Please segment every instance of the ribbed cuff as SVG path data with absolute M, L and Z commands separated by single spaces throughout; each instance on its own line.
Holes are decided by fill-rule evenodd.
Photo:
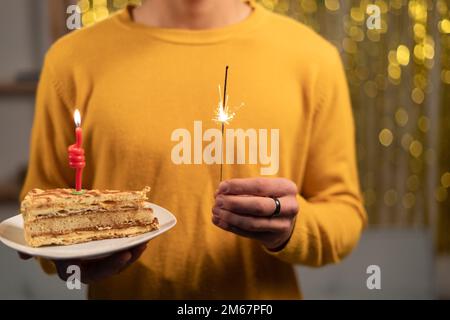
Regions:
M 299 195 L 297 195 L 297 200 L 299 204 L 299 210 L 296 219 L 293 231 L 290 238 L 286 244 L 281 250 L 275 251 L 270 250 L 263 246 L 264 250 L 269 254 L 278 258 L 286 262 L 293 263 L 300 260 L 307 253 L 308 239 L 308 232 L 306 227 L 308 218 L 311 214 L 312 209 L 310 204 L 302 197 Z

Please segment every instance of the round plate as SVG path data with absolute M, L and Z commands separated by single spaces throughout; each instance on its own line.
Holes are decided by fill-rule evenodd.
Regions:
M 148 241 L 162 234 L 170 229 L 175 225 L 177 221 L 174 215 L 167 210 L 155 204 L 147 202 L 146 206 L 151 207 L 156 218 L 158 218 L 160 229 L 141 234 L 136 236 L 120 238 L 92 241 L 78 244 L 62 246 L 56 246 L 32 247 L 27 244 L 24 238 L 23 219 L 21 214 L 15 216 L 3 221 L 0 225 L 0 241 L 9 247 L 17 251 L 33 256 L 51 259 L 90 259 L 108 255 L 140 244 Z

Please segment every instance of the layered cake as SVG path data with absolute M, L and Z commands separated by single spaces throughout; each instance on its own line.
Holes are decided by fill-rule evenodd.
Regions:
M 66 245 L 96 240 L 132 236 L 158 229 L 158 219 L 154 217 L 152 209 L 145 205 L 150 188 L 146 187 L 141 191 L 95 190 L 88 190 L 78 194 L 72 189 L 52 189 L 48 190 L 34 189 L 27 194 L 21 204 L 21 211 L 24 221 L 25 239 L 30 246 L 37 247 L 47 245 Z

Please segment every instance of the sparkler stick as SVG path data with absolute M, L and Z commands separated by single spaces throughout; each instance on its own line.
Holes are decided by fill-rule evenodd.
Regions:
M 221 124 L 222 141 L 221 154 L 220 176 L 220 178 L 219 182 L 221 182 L 223 177 L 223 159 L 224 139 L 224 131 L 225 121 L 222 121 Z M 226 66 L 225 71 L 224 90 L 224 94 L 223 98 L 222 109 L 225 110 L 227 93 L 227 82 L 228 70 L 229 66 Z
M 235 112 L 230 111 L 230 107 L 227 104 L 227 83 L 228 71 L 229 67 L 227 65 L 225 69 L 224 91 L 223 100 L 222 98 L 220 84 L 219 87 L 219 101 L 218 106 L 215 113 L 214 121 L 221 123 L 221 132 L 222 138 L 221 151 L 220 174 L 220 178 L 219 182 L 221 182 L 223 178 L 223 164 L 224 158 L 223 160 L 224 151 L 223 153 L 224 145 L 224 138 L 225 125 L 229 123 L 235 116 Z M 241 103 L 239 107 L 233 109 L 237 110 L 245 104 Z

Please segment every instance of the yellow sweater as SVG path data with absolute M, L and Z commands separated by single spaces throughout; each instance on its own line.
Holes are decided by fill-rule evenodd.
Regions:
M 89 298 L 253 298 L 301 298 L 292 264 L 319 266 L 339 261 L 356 245 L 365 222 L 365 215 L 360 196 L 355 159 L 354 128 L 346 80 L 337 50 L 310 29 L 292 20 L 269 12 L 253 3 L 254 11 L 245 21 L 224 28 L 198 31 L 152 28 L 134 23 L 127 9 L 93 26 L 67 35 L 55 43 L 47 54 L 38 90 L 28 172 L 22 195 L 33 188 L 74 187 L 74 171 L 68 167 L 67 147 L 74 142 L 73 110 L 77 107 L 81 110 L 86 162 L 83 188 L 138 189 L 151 185 L 150 201 L 165 207 L 176 215 L 178 223 L 174 229 L 152 241 L 140 259 L 123 273 L 90 286 Z M 206 164 L 203 158 L 196 165 L 192 150 L 192 164 L 177 164 L 172 158 L 173 148 L 179 143 L 171 138 L 176 129 L 186 129 L 194 140 L 200 137 L 194 130 L 194 121 L 201 121 L 203 132 L 209 128 L 220 128 L 212 119 L 219 98 L 218 85 L 223 83 L 225 65 L 231 66 L 228 81 L 229 105 L 234 106 L 245 103 L 227 129 L 279 129 L 279 169 L 274 176 L 285 177 L 295 182 L 299 189 L 300 208 L 292 236 L 285 248 L 276 253 L 268 252 L 257 242 L 219 229 L 211 223 L 214 190 L 218 187 L 220 165 Z M 258 164 L 224 164 L 224 179 L 260 176 L 263 165 L 258 157 Z

